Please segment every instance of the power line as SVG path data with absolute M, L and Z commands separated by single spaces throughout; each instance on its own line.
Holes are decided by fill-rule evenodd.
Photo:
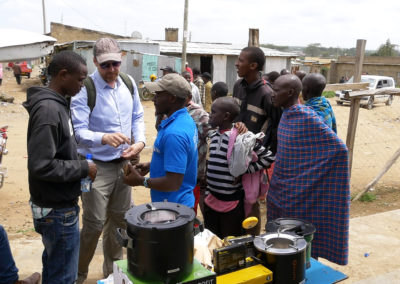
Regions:
M 89 19 L 87 15 L 83 15 L 80 11 L 76 9 L 72 6 L 66 1 L 65 0 L 61 0 L 64 4 L 77 13 L 78 15 L 92 23 L 92 24 L 101 30 L 103 28 L 100 26 L 91 19 L 90 18 Z

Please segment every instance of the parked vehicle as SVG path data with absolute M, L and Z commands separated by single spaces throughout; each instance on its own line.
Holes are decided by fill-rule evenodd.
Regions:
M 32 68 L 30 64 L 29 64 L 25 61 L 19 64 L 21 68 L 21 76 L 27 76 L 29 79 L 32 72 Z
M 23 61 L 23 62 L 17 64 L 20 66 L 21 70 L 21 76 L 28 76 L 26 77 L 30 78 L 32 72 L 32 68 L 30 64 L 27 63 L 27 61 Z M 13 61 L 8 63 L 8 68 L 11 69 L 14 65 Z
M 3 126 L 1 127 L 0 128 L 0 188 L 3 186 L 5 177 L 7 172 L 6 168 L 2 166 L 2 160 L 4 154 L 5 156 L 8 152 L 7 148 L 6 150 L 7 138 L 7 132 L 8 126 Z
M 372 75 L 361 75 L 361 82 L 369 83 L 368 89 L 372 90 L 379 89 L 391 89 L 395 88 L 395 83 L 392 77 Z M 389 106 L 392 104 L 393 99 L 393 95 L 383 93 L 379 95 L 362 97 L 360 103 L 360 104 L 364 106 L 368 109 L 372 109 L 373 105 L 377 103 L 384 103 Z M 344 103 L 350 102 L 350 98 L 345 94 L 352 90 L 344 90 L 342 91 L 337 91 L 335 94 L 338 99 L 336 102 L 341 105 Z M 345 83 L 353 83 L 353 77 L 352 77 Z

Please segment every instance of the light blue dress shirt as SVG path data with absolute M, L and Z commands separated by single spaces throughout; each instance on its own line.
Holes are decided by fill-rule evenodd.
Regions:
M 96 103 L 91 114 L 87 101 L 87 91 L 84 86 L 79 93 L 71 99 L 71 114 L 78 146 L 78 153 L 84 156 L 89 153 L 93 154 L 93 159 L 104 161 L 108 161 L 120 158 L 121 154 L 128 145 L 121 145 L 117 148 L 107 145 L 102 145 L 101 141 L 104 134 L 119 132 L 130 138 L 134 138 L 136 143 L 145 141 L 143 110 L 136 85 L 133 79 L 129 76 L 132 81 L 134 88 L 133 103 L 131 92 L 119 76 L 114 88 L 110 87 L 97 71 L 90 75 L 94 82 L 96 93 Z

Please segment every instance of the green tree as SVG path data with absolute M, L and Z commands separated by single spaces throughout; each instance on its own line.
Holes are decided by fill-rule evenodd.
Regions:
M 321 44 L 319 43 L 311 43 L 313 44 L 309 44 L 304 50 L 304 53 L 308 56 L 315 57 L 320 56 L 321 52 Z
M 395 46 L 396 46 L 395 44 L 391 44 L 390 39 L 387 39 L 386 43 L 381 45 L 380 46 L 376 52 L 371 55 L 374 56 L 399 56 L 399 53 L 396 51 Z

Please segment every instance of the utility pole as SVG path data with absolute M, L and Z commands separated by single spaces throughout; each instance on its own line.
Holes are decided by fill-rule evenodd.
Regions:
M 43 21 L 43 31 L 45 35 L 47 33 L 46 28 L 46 20 L 45 5 L 45 0 L 42 0 L 42 5 Z
M 188 29 L 188 0 L 185 0 L 184 17 L 183 39 L 182 49 L 182 53 L 181 72 L 182 72 L 186 70 L 186 63 L 187 59 L 186 54 L 187 45 Z

